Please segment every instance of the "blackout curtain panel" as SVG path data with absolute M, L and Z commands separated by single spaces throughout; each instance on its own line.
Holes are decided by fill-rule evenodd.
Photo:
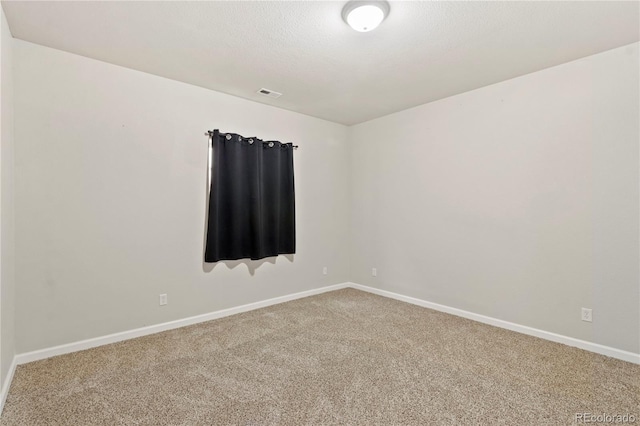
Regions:
M 257 259 L 284 254 L 295 253 L 296 242 L 295 233 L 295 204 L 294 189 L 293 144 L 274 141 L 264 141 L 257 138 L 247 138 L 231 133 L 223 134 L 216 130 L 212 134 L 213 160 L 211 166 L 211 182 L 208 215 L 208 226 L 206 238 L 205 262 L 216 262 L 220 260 Z

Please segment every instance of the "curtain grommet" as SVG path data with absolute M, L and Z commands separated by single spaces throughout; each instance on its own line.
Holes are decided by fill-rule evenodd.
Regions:
M 226 140 L 231 140 L 231 138 L 232 138 L 230 134 L 227 134 L 226 136 Z
M 273 142 L 269 142 L 268 146 L 270 147 L 270 148 L 274 146 L 274 143 Z
M 253 144 L 254 140 L 253 139 L 249 139 L 249 144 Z
M 238 136 L 238 141 L 242 141 L 242 137 L 240 136 Z

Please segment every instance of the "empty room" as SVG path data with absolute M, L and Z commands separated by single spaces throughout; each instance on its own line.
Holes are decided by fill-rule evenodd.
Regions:
M 2 1 L 0 27 L 0 426 L 19 425 L 535 425 L 640 424 L 640 1 Z

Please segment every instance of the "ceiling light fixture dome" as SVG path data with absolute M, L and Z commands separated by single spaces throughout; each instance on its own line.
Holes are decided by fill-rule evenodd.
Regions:
M 389 12 L 389 3 L 386 1 L 356 1 L 354 0 L 347 3 L 344 7 L 342 13 L 343 20 L 356 31 L 363 32 L 367 32 L 372 30 L 379 26 L 382 21 L 386 18 Z

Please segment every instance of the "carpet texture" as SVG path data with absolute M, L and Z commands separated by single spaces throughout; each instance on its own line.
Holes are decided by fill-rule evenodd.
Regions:
M 640 424 L 640 366 L 352 289 L 344 289 L 175 330 L 18 366 L 0 425 L 312 425 L 341 424 L 378 425 L 485 424 L 493 425 L 576 424 L 575 413 L 633 414 Z

